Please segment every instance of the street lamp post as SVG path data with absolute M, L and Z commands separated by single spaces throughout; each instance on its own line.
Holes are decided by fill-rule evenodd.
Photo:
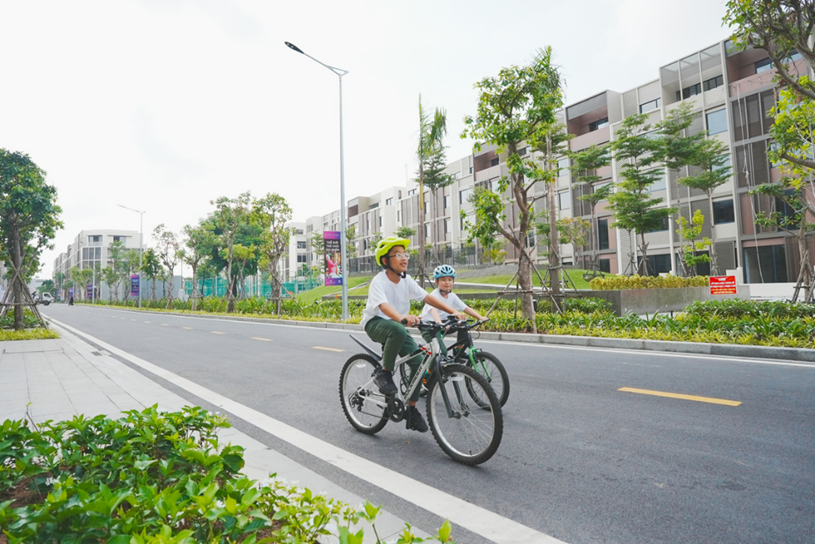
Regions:
M 122 205 L 118 205 L 118 206 L 130 211 L 132 211 L 140 214 L 140 245 L 139 247 L 140 251 L 139 270 L 138 274 L 139 280 L 138 303 L 138 307 L 141 308 L 142 306 L 142 292 L 143 288 L 142 273 L 143 251 L 143 215 L 147 211 L 141 211 L 127 207 Z
M 285 42 L 285 45 L 294 51 L 304 55 L 330 70 L 338 76 L 339 80 L 339 123 L 340 165 L 340 182 L 341 204 L 340 212 L 341 216 L 341 233 L 340 237 L 341 245 L 342 294 L 342 317 L 343 321 L 347 321 L 349 317 L 348 312 L 348 265 L 346 255 L 346 206 L 344 176 L 343 122 L 342 109 L 342 77 L 348 73 L 348 71 L 325 64 L 317 59 L 305 53 L 295 45 L 289 42 Z

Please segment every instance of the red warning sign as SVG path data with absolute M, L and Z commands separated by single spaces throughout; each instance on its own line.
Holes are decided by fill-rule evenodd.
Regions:
M 735 276 L 713 276 L 709 278 L 710 294 L 714 295 L 737 294 L 737 290 Z

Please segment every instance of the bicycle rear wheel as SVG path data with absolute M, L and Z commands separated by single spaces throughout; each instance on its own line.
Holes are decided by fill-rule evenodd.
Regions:
M 503 425 L 502 413 L 497 396 L 486 380 L 471 368 L 461 365 L 447 365 L 440 380 L 435 374 L 428 385 L 427 410 L 427 418 L 436 442 L 452 459 L 467 465 L 481 464 L 491 458 L 497 450 L 502 439 Z M 449 400 L 453 415 L 448 415 L 444 399 L 444 391 Z M 484 402 L 483 406 L 473 400 L 473 392 Z
M 360 432 L 367 434 L 374 434 L 380 431 L 388 421 L 385 411 L 386 398 L 379 391 L 373 380 L 373 374 L 381 366 L 374 358 L 366 354 L 356 354 L 347 360 L 341 372 L 339 383 L 339 391 L 342 407 L 346 417 L 353 427 Z
M 508 398 L 510 390 L 510 384 L 507 372 L 504 366 L 497 357 L 487 352 L 477 350 L 474 354 L 475 362 L 475 366 L 468 360 L 468 365 L 485 378 L 495 392 L 501 406 L 504 406 Z M 470 391 L 470 394 L 483 408 L 487 400 L 477 397 L 478 391 Z

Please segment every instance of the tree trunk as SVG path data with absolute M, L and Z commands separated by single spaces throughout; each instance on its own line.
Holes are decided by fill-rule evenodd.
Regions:
M 710 265 L 710 275 L 715 276 L 719 275 L 716 250 L 715 246 L 716 240 L 714 220 L 713 202 L 712 197 L 712 192 L 707 192 L 709 208 L 710 218 L 710 228 L 711 234 L 710 238 L 711 242 L 709 247 Z
M 197 311 L 197 300 L 198 296 L 197 285 L 197 264 L 192 267 L 192 303 L 191 307 L 192 311 Z
M 640 234 L 641 238 L 641 244 L 640 248 L 641 256 L 641 260 L 640 265 L 638 269 L 641 276 L 647 276 L 648 274 L 647 247 L 648 245 L 645 240 L 645 234 L 644 232 Z
M 11 286 L 13 295 L 12 302 L 19 304 L 13 307 L 14 315 L 14 330 L 20 330 L 24 328 L 24 306 L 20 305 L 23 300 L 23 292 L 22 269 L 23 260 L 22 249 L 22 244 L 20 238 L 20 233 L 18 229 L 12 228 L 10 233 L 12 246 L 10 251 L 13 271 L 11 271 L 19 276 L 12 276 L 14 279 Z
M 534 309 L 532 288 L 533 290 L 531 267 L 531 262 L 522 253 L 519 259 L 518 280 L 518 284 L 523 292 L 521 296 L 522 308 L 522 314 L 524 318 L 530 320 L 532 324 L 532 330 L 536 333 L 535 313 Z
M 554 187 L 554 182 L 550 181 L 548 184 L 549 213 L 550 247 L 549 264 L 550 262 L 550 279 L 551 289 L 556 301 L 561 294 L 560 264 L 557 225 L 557 216 L 556 201 Z M 547 164 L 551 167 L 553 163 L 551 135 L 547 137 Z

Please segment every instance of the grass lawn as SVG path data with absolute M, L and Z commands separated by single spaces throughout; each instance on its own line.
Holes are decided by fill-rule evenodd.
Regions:
M 310 304 L 326 295 L 341 294 L 342 290 L 342 286 L 322 286 L 311 290 L 300 293 L 294 297 L 301 303 Z M 349 277 L 349 295 L 363 294 L 367 295 L 367 286 L 360 289 L 350 290 L 355 287 L 369 281 L 371 277 L 362 276 L 358 277 Z
M 500 288 L 504 288 L 513 276 L 510 274 L 497 275 L 469 278 L 460 281 L 465 282 L 492 284 L 496 284 Z M 580 269 L 569 269 L 567 272 L 569 277 L 575 285 L 577 289 L 590 289 L 589 282 L 583 279 L 583 274 L 587 271 Z M 536 274 L 533 273 L 533 284 L 540 287 L 540 282 Z M 545 270 L 541 268 L 540 271 L 543 276 L 545 274 Z M 513 287 L 518 282 L 514 281 Z

